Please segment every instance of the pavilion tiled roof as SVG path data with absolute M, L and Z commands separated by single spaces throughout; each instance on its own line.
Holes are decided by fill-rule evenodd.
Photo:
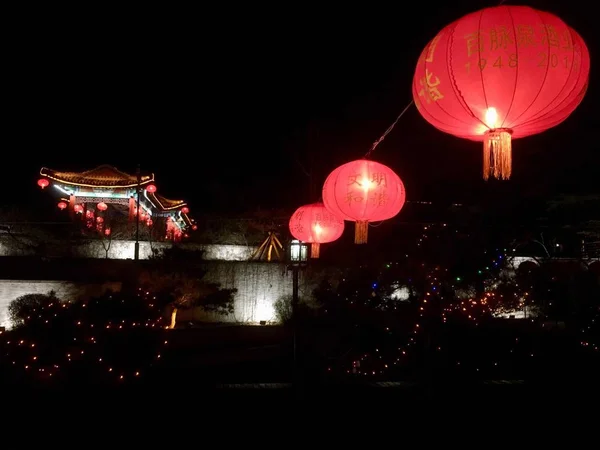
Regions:
M 147 192 L 147 197 L 154 206 L 159 209 L 166 211 L 172 210 L 176 209 L 181 208 L 187 205 L 184 200 L 174 200 L 166 198 L 160 195 L 155 193 L 151 193 Z
M 138 183 L 136 175 L 132 175 L 121 171 L 115 167 L 110 165 L 102 165 L 93 169 L 82 172 L 65 172 L 57 171 L 44 167 L 40 170 L 40 174 L 55 181 L 67 184 L 74 185 L 94 187 L 121 188 L 128 188 L 135 187 Z M 154 175 L 141 175 L 141 185 L 154 181 Z

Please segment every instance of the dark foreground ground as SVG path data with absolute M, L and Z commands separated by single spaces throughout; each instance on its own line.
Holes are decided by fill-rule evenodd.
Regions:
M 170 437 L 177 442 L 192 442 L 219 429 L 229 439 L 263 440 L 275 433 L 299 426 L 303 436 L 323 427 L 330 432 L 357 433 L 362 436 L 376 433 L 409 433 L 413 431 L 411 424 L 431 426 L 455 421 L 467 430 L 480 427 L 503 435 L 525 432 L 530 436 L 548 428 L 557 421 L 564 430 L 571 421 L 579 422 L 583 432 L 587 420 L 597 420 L 600 413 L 600 366 L 596 357 L 584 357 L 572 345 L 562 346 L 554 342 L 546 348 L 538 344 L 539 359 L 525 367 L 520 361 L 509 371 L 475 373 L 458 371 L 419 362 L 416 369 L 387 379 L 335 377 L 317 369 L 310 358 L 298 356 L 295 373 L 289 335 L 279 327 L 231 327 L 226 328 L 175 331 L 169 335 L 169 351 L 165 351 L 161 361 L 137 379 L 110 386 L 81 379 L 55 386 L 17 382 L 3 385 L 0 400 L 5 412 L 2 423 L 3 436 L 23 436 L 21 429 L 65 427 L 71 432 L 99 433 L 105 437 L 120 432 L 142 436 Z M 62 448 L 79 447 L 75 441 L 61 441 Z M 31 443 L 43 435 L 25 432 Z M 250 428 L 249 435 L 238 432 L 239 427 Z M 338 363 L 340 354 L 333 352 Z M 311 346 L 310 355 L 317 351 Z

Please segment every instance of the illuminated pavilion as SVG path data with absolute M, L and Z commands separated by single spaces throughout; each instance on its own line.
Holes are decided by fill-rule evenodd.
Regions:
M 110 205 L 118 209 L 127 209 L 129 220 L 135 223 L 139 195 L 140 223 L 150 227 L 160 220 L 166 224 L 165 239 L 177 241 L 183 236 L 188 228 L 196 228 L 189 216 L 189 209 L 185 200 L 174 200 L 166 198 L 157 193 L 154 174 L 144 174 L 134 175 L 123 172 L 111 165 L 102 165 L 93 169 L 82 172 L 62 172 L 43 167 L 40 171 L 41 178 L 36 183 L 43 189 L 49 187 L 58 198 L 58 207 L 62 210 L 67 210 L 73 218 L 82 215 L 89 227 L 95 227 L 102 233 L 103 215 Z

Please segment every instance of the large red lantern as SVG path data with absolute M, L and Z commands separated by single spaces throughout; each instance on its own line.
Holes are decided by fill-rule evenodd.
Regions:
M 320 254 L 320 244 L 332 242 L 336 240 L 343 234 L 344 228 L 344 221 L 326 209 L 324 203 L 315 203 L 299 207 L 291 217 L 289 223 L 289 228 L 293 237 L 301 241 L 311 243 L 311 258 L 319 258 Z
M 97 204 L 97 208 L 99 211 L 103 211 L 107 210 L 108 207 L 106 203 L 102 202 L 100 202 Z
M 561 123 L 572 113 L 584 97 L 588 83 L 590 64 L 588 49 L 579 34 L 554 15 L 523 6 L 500 6 L 488 8 L 469 14 L 447 26 L 426 46 L 419 59 L 413 81 L 413 97 L 420 114 L 431 124 L 440 130 L 458 137 L 484 143 L 483 178 L 488 179 L 490 175 L 501 180 L 510 178 L 512 167 L 511 140 L 540 133 Z
M 146 191 L 150 193 L 155 193 L 157 190 L 156 186 L 152 184 L 146 186 Z
M 50 184 L 47 178 L 42 178 L 37 181 L 37 185 L 42 189 L 46 188 Z
M 68 205 L 67 204 L 66 202 L 62 201 L 60 201 L 57 205 L 60 210 L 62 210 L 66 209 Z
M 362 159 L 347 163 L 335 169 L 327 178 L 324 184 L 322 194 L 325 207 L 335 215 L 349 221 L 355 221 L 355 244 L 362 244 L 367 242 L 368 234 L 368 222 L 380 221 L 392 218 L 399 213 L 405 203 L 406 195 L 404 186 L 398 175 L 389 167 L 371 160 Z

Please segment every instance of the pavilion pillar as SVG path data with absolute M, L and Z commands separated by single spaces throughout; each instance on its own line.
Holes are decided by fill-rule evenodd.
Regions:
M 68 207 L 69 211 L 69 215 L 73 218 L 75 214 L 74 207 L 76 203 L 76 196 L 74 195 L 70 195 L 69 200 L 69 205 Z

